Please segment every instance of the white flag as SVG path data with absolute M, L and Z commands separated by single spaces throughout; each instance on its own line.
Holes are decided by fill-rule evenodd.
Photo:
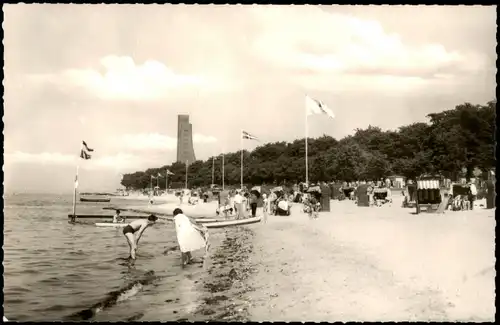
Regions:
M 247 132 L 242 130 L 242 137 L 243 139 L 254 140 L 259 141 L 259 139 L 255 136 Z
M 325 114 L 329 117 L 333 119 L 335 116 L 331 109 L 328 108 L 325 104 L 318 100 L 312 98 L 306 95 L 305 104 L 306 102 L 306 109 L 307 115 L 320 114 Z

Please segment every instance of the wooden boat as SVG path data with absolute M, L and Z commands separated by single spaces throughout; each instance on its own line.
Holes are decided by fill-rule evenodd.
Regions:
M 107 227 L 122 228 L 127 226 L 129 224 L 127 223 L 113 223 L 107 222 L 109 223 L 95 223 L 95 226 L 100 227 Z
M 85 202 L 102 203 L 108 203 L 112 200 L 109 198 L 96 198 L 80 197 L 80 202 Z
M 105 214 L 80 214 L 76 214 L 77 219 L 81 219 L 92 220 L 94 219 L 99 220 L 104 220 L 109 219 L 109 220 L 113 219 L 113 215 Z M 136 219 L 147 219 L 149 215 L 121 215 L 122 218 L 126 218 L 127 220 Z M 73 214 L 68 214 L 68 219 L 71 219 L 73 216 Z
M 231 220 L 215 222 L 208 223 L 204 223 L 205 228 L 221 228 L 233 226 L 238 226 L 251 224 L 260 222 L 261 221 L 261 217 L 255 217 L 251 218 L 236 220 Z

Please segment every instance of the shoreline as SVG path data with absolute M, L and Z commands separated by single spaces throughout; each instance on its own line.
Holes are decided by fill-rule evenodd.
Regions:
M 318 220 L 311 220 L 295 206 L 290 217 L 269 216 L 267 224 L 259 224 L 255 231 L 253 262 L 259 272 L 248 281 L 255 290 L 250 293 L 251 305 L 248 316 L 251 321 L 495 321 L 495 225 L 494 210 L 477 209 L 473 211 L 412 215 L 412 209 L 400 208 L 399 199 L 391 205 L 378 208 L 361 208 L 348 201 L 331 201 L 331 212 L 322 212 Z

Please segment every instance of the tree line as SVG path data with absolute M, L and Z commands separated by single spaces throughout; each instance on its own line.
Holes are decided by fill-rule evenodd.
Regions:
M 371 126 L 365 129 L 357 129 L 354 134 L 338 140 L 325 135 L 320 138 L 308 138 L 309 174 L 310 182 L 339 180 L 337 181 L 376 180 L 392 175 L 399 175 L 413 179 L 424 173 L 437 173 L 453 180 L 463 177 L 470 178 L 474 176 L 475 171 L 486 172 L 496 167 L 494 154 L 496 99 L 484 105 L 460 104 L 453 109 L 427 115 L 428 122 L 424 123 L 420 122 L 400 127 L 396 130 L 383 131 L 379 127 Z M 305 138 L 290 142 L 283 142 L 268 143 L 258 147 L 251 152 L 244 150 L 244 183 L 250 185 L 273 184 L 280 185 L 305 181 Z M 150 186 L 151 177 L 160 174 L 164 177 L 167 169 L 174 173 L 168 180 L 169 188 L 183 188 L 185 181 L 185 163 L 177 162 L 172 164 L 123 175 L 121 184 L 128 189 L 144 189 Z M 215 164 L 214 183 L 220 185 L 222 181 L 222 156 L 210 157 L 205 161 L 196 161 L 188 166 L 188 187 L 208 186 L 212 181 L 212 158 Z M 225 185 L 240 185 L 240 159 L 241 151 L 224 154 Z M 159 182 L 160 188 L 165 189 L 165 179 Z M 153 186 L 157 185 L 154 179 Z

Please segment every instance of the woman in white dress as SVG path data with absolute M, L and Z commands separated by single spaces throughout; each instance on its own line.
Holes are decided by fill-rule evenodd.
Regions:
M 173 212 L 177 238 L 181 253 L 182 266 L 190 263 L 192 259 L 191 252 L 204 248 L 208 250 L 209 246 L 208 239 L 208 229 L 201 225 L 197 224 L 195 220 L 186 216 L 180 208 L 176 208 Z

